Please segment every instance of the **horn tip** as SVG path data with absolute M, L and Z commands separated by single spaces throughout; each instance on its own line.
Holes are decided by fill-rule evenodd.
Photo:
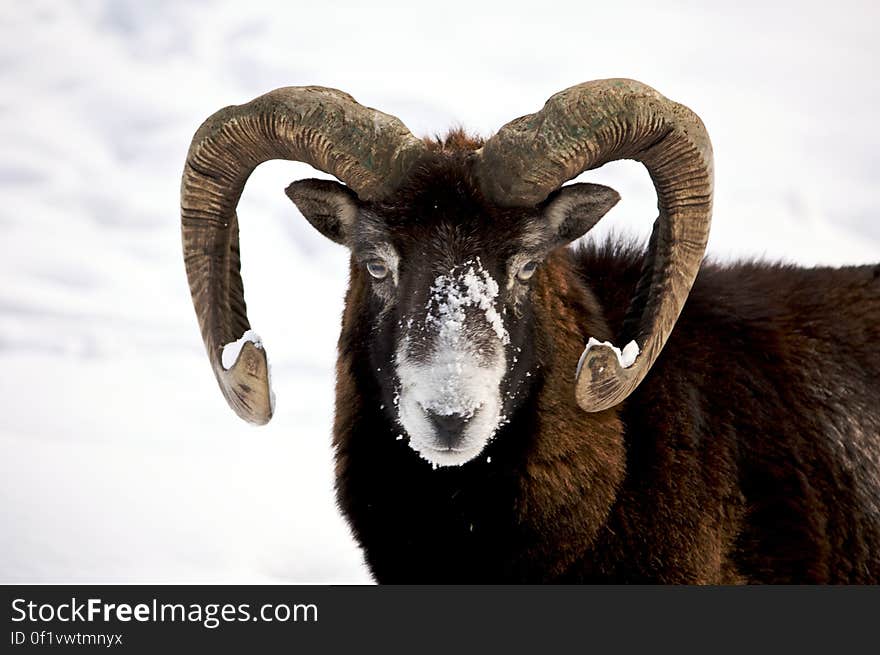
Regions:
M 228 369 L 218 371 L 218 378 L 225 397 L 232 408 L 241 419 L 256 425 L 264 425 L 270 421 L 274 413 L 275 399 L 271 384 L 271 369 L 266 352 L 261 344 L 248 341 L 242 347 L 233 365 Z
M 628 382 L 633 372 L 632 367 L 639 353 L 639 348 L 636 342 L 632 341 L 621 350 L 608 342 L 601 342 L 591 337 L 587 343 L 578 363 L 575 374 L 575 397 L 579 406 L 586 412 L 598 412 L 612 407 L 622 401 L 627 395 Z

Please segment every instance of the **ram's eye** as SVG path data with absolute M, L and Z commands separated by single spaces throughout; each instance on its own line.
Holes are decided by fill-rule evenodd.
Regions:
M 384 279 L 388 274 L 388 267 L 384 261 L 380 259 L 374 259 L 367 262 L 366 267 L 371 276 L 377 279 Z
M 522 281 L 526 281 L 532 277 L 536 270 L 539 262 L 531 260 L 522 265 L 517 273 L 517 278 Z

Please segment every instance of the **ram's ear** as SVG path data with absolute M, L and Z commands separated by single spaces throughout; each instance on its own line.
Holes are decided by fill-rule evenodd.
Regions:
M 619 200 L 620 196 L 615 190 L 605 186 L 587 183 L 579 183 L 563 187 L 549 197 L 544 205 L 542 213 L 544 221 L 558 243 L 569 243 L 581 237 L 597 223 Z
M 358 213 L 358 199 L 355 193 L 346 186 L 335 181 L 318 179 L 307 179 L 294 182 L 285 189 L 286 195 L 290 198 L 310 224 L 326 237 L 346 246 Z

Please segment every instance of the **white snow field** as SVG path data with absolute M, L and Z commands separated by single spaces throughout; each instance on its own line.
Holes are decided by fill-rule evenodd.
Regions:
M 346 280 L 347 253 L 309 228 L 282 192 L 289 181 L 316 175 L 308 166 L 274 161 L 258 168 L 240 204 L 244 277 L 250 317 L 272 360 L 278 411 L 270 425 L 258 429 L 241 422 L 224 403 L 203 350 L 186 283 L 179 236 L 179 179 L 189 141 L 201 121 L 220 107 L 244 102 L 278 86 L 316 84 L 344 89 L 366 104 L 398 116 L 417 134 L 435 134 L 457 124 L 486 135 L 514 117 L 537 110 L 551 94 L 575 83 L 605 77 L 635 77 L 695 109 L 707 124 L 715 146 L 717 191 L 710 253 L 720 259 L 759 256 L 814 265 L 880 261 L 880 222 L 875 205 L 880 172 L 878 3 L 871 2 L 617 2 L 529 3 L 235 2 L 7 0 L 0 4 L 0 392 L 0 582 L 213 582 L 370 583 L 369 574 L 333 499 L 331 437 L 335 343 Z M 648 236 L 656 201 L 645 169 L 627 161 L 581 176 L 616 188 L 624 198 L 591 237 L 613 231 Z

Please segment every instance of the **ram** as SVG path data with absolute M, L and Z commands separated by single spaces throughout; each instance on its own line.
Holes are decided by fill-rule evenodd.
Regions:
M 436 141 L 415 139 L 398 119 L 360 105 L 344 92 L 318 87 L 286 87 L 214 114 L 196 131 L 182 179 L 182 232 L 187 273 L 204 342 L 223 394 L 240 417 L 257 424 L 270 420 L 274 408 L 266 356 L 247 319 L 240 275 L 236 205 L 250 172 L 263 161 L 279 158 L 305 162 L 345 182 L 306 180 L 293 183 L 286 192 L 317 231 L 350 249 L 350 281 L 339 339 L 334 437 L 338 500 L 378 582 L 648 582 L 677 583 L 880 582 L 880 267 L 810 268 L 753 263 L 720 266 L 703 262 L 711 215 L 713 168 L 710 140 L 693 111 L 632 80 L 603 80 L 574 86 L 551 97 L 540 112 L 514 120 L 484 142 L 457 132 Z M 621 157 L 644 163 L 657 190 L 659 214 L 645 252 L 619 241 L 570 249 L 618 200 L 617 192 L 596 184 L 564 184 L 582 172 Z

